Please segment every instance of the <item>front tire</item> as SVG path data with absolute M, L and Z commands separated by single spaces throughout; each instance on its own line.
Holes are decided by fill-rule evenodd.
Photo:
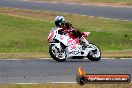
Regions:
M 60 54 L 56 46 L 51 44 L 49 48 L 49 53 L 51 57 L 55 60 L 59 62 L 64 62 L 66 59 L 65 51 L 62 53 L 64 57 L 60 57 L 59 54 Z
M 96 45 L 92 44 L 92 48 L 95 50 L 91 50 L 88 55 L 87 58 L 92 61 L 99 61 L 101 58 L 101 51 L 100 50 Z

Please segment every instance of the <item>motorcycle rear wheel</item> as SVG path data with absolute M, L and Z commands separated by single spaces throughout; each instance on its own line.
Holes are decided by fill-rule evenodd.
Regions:
M 50 45 L 49 49 L 49 53 L 51 57 L 55 60 L 59 62 L 64 62 L 66 59 L 65 51 L 62 52 L 63 55 L 64 53 L 63 57 L 61 57 L 57 54 L 62 54 L 60 53 L 59 52 L 56 46 L 54 45 Z
M 94 44 L 92 44 L 92 48 L 93 46 L 95 50 L 97 50 L 95 54 L 94 50 L 89 52 L 88 56 L 87 57 L 89 60 L 94 61 L 99 61 L 101 58 L 101 52 L 99 48 Z

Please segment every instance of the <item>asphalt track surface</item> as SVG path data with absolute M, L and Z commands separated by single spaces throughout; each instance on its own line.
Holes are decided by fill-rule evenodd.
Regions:
M 39 10 L 46 11 L 61 12 L 76 14 L 86 15 L 100 17 L 110 18 L 114 19 L 127 20 L 132 21 L 132 7 L 129 8 L 125 7 L 117 7 L 103 6 L 87 5 L 72 4 L 56 3 L 40 2 L 30 1 L 14 0 L 0 0 L 0 7 L 7 7 L 20 8 L 24 9 Z
M 57 62 L 51 59 L 45 59 L 27 60 L 0 60 L 0 83 L 39 83 L 64 82 L 76 82 L 76 73 L 79 66 L 81 66 L 85 69 L 88 74 L 130 74 L 132 77 L 132 58 L 128 59 L 103 59 L 97 62 L 93 62 L 86 59 L 84 60 L 68 60 L 64 62 Z

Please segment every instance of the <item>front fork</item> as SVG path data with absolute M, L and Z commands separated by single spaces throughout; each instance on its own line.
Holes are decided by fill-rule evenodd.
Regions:
M 62 53 L 63 52 L 64 52 L 60 43 L 51 43 L 55 45 L 60 56 Z
M 60 51 L 61 48 L 60 43 L 51 43 L 51 44 L 56 46 L 56 48 Z

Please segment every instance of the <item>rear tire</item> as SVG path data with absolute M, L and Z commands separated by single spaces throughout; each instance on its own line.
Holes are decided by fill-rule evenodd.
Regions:
M 100 59 L 100 57 L 96 58 L 91 56 L 92 55 L 88 55 L 87 58 L 92 61 L 99 61 Z
M 49 53 L 51 57 L 55 60 L 59 62 L 64 62 L 66 60 L 66 56 L 65 58 L 61 58 L 61 59 L 55 55 L 53 48 L 54 47 L 56 46 L 51 44 L 49 48 Z M 56 48 L 57 50 L 57 47 Z M 65 51 L 64 52 L 65 54 Z
M 92 51 L 90 51 L 87 57 L 89 60 L 94 61 L 99 61 L 101 58 L 101 52 L 99 48 L 94 44 L 91 45 L 94 46 L 95 49 L 97 49 L 97 53 L 94 54 L 90 54 L 94 52 Z M 96 58 L 94 55 L 96 55 L 98 53 L 99 54 Z

